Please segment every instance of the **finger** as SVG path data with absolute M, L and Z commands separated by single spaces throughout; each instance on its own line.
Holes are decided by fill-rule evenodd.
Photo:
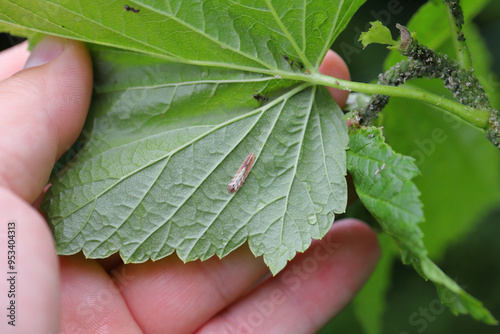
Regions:
M 247 247 L 241 247 L 222 259 L 213 258 L 203 262 L 197 261 L 184 264 L 176 256 L 171 256 L 156 262 L 147 262 L 143 264 L 124 265 L 128 274 L 139 278 L 118 285 L 135 319 L 145 333 L 191 333 L 241 295 L 260 279 L 268 271 L 261 258 L 256 259 Z
M 85 46 L 79 42 L 50 37 L 44 39 L 36 46 L 26 64 L 28 68 L 1 82 L 0 87 L 0 151 L 0 186 L 8 188 L 25 200 L 32 202 L 37 198 L 47 181 L 54 163 L 61 154 L 70 147 L 80 132 L 87 113 L 91 95 L 92 83 L 92 74 L 90 58 Z
M 350 80 L 350 74 L 347 66 L 343 59 L 336 53 L 329 49 L 319 69 L 320 73 L 337 78 L 344 80 Z M 344 107 L 348 97 L 349 91 L 328 87 L 329 90 L 334 98 L 341 108 Z
M 61 271 L 61 333 L 142 333 L 131 314 L 121 294 L 114 281 L 125 281 L 138 278 L 129 275 L 125 272 L 111 271 L 112 280 L 96 261 L 86 259 L 81 255 L 60 257 Z
M 5 79 L 22 70 L 30 54 L 28 50 L 28 45 L 27 41 L 24 42 L 10 48 L 0 52 L 0 64 L 3 64 L 0 67 L 0 81 Z M 8 67 L 3 65 L 8 64 Z
M 373 270 L 379 257 L 379 247 L 375 233 L 365 224 L 353 219 L 347 219 L 335 223 L 323 240 L 316 240 L 307 252 L 298 256 L 276 277 L 267 281 L 260 287 L 219 314 L 196 333 L 314 333 L 324 325 L 331 317 L 339 312 L 353 297 L 367 279 Z
M 57 333 L 59 321 L 59 277 L 58 264 L 51 232 L 43 218 L 36 210 L 10 191 L 0 188 L 0 244 L 2 257 L 1 266 L 2 278 L 0 282 L 0 305 L 2 305 L 3 315 L 0 325 L 0 333 Z

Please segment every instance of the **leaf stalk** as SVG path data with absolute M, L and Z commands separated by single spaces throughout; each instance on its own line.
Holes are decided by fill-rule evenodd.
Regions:
M 488 121 L 491 116 L 489 111 L 479 109 L 466 106 L 460 103 L 429 92 L 417 89 L 384 85 L 362 83 L 343 80 L 320 74 L 310 74 L 310 81 L 314 83 L 345 90 L 354 91 L 370 94 L 389 95 L 387 96 L 401 97 L 418 100 L 451 113 L 468 122 L 478 127 L 483 129 L 487 127 Z

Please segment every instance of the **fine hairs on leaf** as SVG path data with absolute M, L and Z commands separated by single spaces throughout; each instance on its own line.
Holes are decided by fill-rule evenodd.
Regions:
M 400 249 L 404 264 L 412 264 L 418 273 L 435 284 L 444 303 L 456 314 L 470 314 L 476 319 L 492 325 L 496 321 L 485 308 L 447 276 L 428 258 L 419 226 L 424 217 L 418 190 L 412 179 L 420 173 L 413 159 L 395 152 L 386 144 L 380 128 L 359 126 L 359 117 L 349 131 L 342 111 L 322 84 L 382 97 L 374 115 L 386 104 L 389 94 L 429 101 L 440 100 L 440 95 L 392 86 L 404 82 L 404 76 L 393 69 L 394 81 L 386 80 L 377 85 L 357 83 L 320 75 L 318 68 L 331 45 L 365 0 L 299 1 L 260 0 L 256 1 L 208 0 L 162 1 L 138 0 L 127 4 L 114 0 L 101 4 L 86 0 L 61 2 L 20 0 L 15 2 L 1 0 L 0 28 L 36 41 L 45 33 L 87 42 L 94 65 L 94 93 L 88 119 L 74 150 L 62 157 L 50 182 L 52 186 L 45 196 L 43 206 L 54 234 L 58 254 L 69 255 L 82 251 L 87 258 L 104 258 L 118 252 L 126 264 L 158 260 L 175 252 L 182 261 L 205 260 L 215 255 L 222 258 L 246 242 L 255 256 L 262 256 L 274 276 L 297 254 L 307 250 L 312 240 L 323 238 L 337 215 L 344 212 L 347 204 L 347 168 L 353 177 L 355 188 L 362 202 Z M 361 37 L 363 44 L 380 43 L 403 46 L 393 41 L 387 28 L 374 21 L 370 31 Z M 484 110 L 463 110 L 459 102 L 448 100 L 447 111 L 460 110 L 463 119 L 480 127 L 489 121 L 473 122 Z M 418 61 L 404 61 L 403 68 L 415 68 Z

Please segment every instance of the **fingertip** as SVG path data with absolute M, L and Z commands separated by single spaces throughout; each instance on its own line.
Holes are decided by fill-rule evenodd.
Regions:
M 335 52 L 329 49 L 322 63 L 319 68 L 319 72 L 323 74 L 344 80 L 350 80 L 350 75 L 348 67 L 344 60 Z M 345 106 L 349 93 L 349 91 L 342 90 L 330 87 L 328 88 L 334 98 L 341 108 Z
M 239 331 L 268 333 L 277 332 L 312 333 L 320 329 L 334 315 L 338 314 L 353 298 L 371 274 L 380 256 L 380 252 L 376 235 L 367 225 L 357 219 L 346 219 L 337 221 L 321 240 L 315 240 L 306 252 L 299 254 L 275 277 L 267 280 L 250 293 L 246 295 L 217 315 L 198 332 L 221 332 L 229 327 L 233 333 Z M 269 316 L 264 316 L 263 309 L 272 311 Z M 262 316 L 258 323 L 254 321 L 255 316 Z
M 82 42 L 49 36 L 38 43 L 25 66 L 27 76 L 45 79 L 43 85 L 44 90 L 40 91 L 40 86 L 36 92 L 44 94 L 43 101 L 47 104 L 43 107 L 58 136 L 58 144 L 57 157 L 63 154 L 73 143 L 81 132 L 89 108 L 92 89 L 93 74 L 90 55 L 85 45 Z
M 320 250 L 329 254 L 329 257 L 317 262 L 323 262 L 322 269 L 318 271 L 318 276 L 324 281 L 329 281 L 333 278 L 340 282 L 344 282 L 345 291 L 350 293 L 350 296 L 344 296 L 347 301 L 358 291 L 374 270 L 380 257 L 380 248 L 377 235 L 366 223 L 356 219 L 349 218 L 339 220 L 334 223 L 331 228 L 323 238 L 319 240 L 314 240 L 309 250 L 305 253 L 298 256 L 291 262 L 300 262 L 312 254 L 316 256 Z
M 109 274 L 95 261 L 87 259 L 81 252 L 73 256 L 60 256 L 61 280 L 61 328 L 60 333 L 74 333 L 76 329 L 80 329 L 87 333 L 97 333 L 101 332 L 114 333 L 140 333 L 141 331 L 131 314 L 115 282 L 127 281 L 136 277 L 130 277 L 125 270 L 113 271 Z
M 10 77 L 23 69 L 24 65 L 30 54 L 28 50 L 28 43 L 29 42 L 25 41 L 0 52 L 0 64 L 5 65 L 7 64 L 9 66 L 0 66 L 0 81 L 1 81 Z
M 339 238 L 359 248 L 359 252 L 366 255 L 364 258 L 366 266 L 374 268 L 380 257 L 380 247 L 376 232 L 367 224 L 357 219 L 351 218 L 347 218 L 338 221 L 333 224 L 332 229 L 329 233 L 333 233 L 337 234 Z
M 47 181 L 54 163 L 73 143 L 81 132 L 89 107 L 92 90 L 92 69 L 90 55 L 83 43 L 54 37 L 50 37 L 41 41 L 34 52 L 38 53 L 29 60 L 29 67 L 0 82 L 0 134 L 0 155 L 2 162 L 0 166 L 0 184 L 10 189 L 28 202 L 33 202 L 40 194 Z

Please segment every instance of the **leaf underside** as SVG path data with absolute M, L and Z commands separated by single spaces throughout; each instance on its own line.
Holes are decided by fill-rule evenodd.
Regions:
M 469 314 L 476 319 L 489 324 L 496 324 L 496 320 L 486 308 L 477 300 L 468 294 L 430 260 L 422 240 L 423 235 L 417 224 L 424 221 L 422 205 L 419 199 L 420 193 L 411 179 L 418 175 L 418 169 L 413 158 L 397 154 L 387 145 L 380 129 L 373 127 L 356 129 L 349 135 L 349 150 L 347 154 L 347 169 L 352 175 L 355 187 L 361 201 L 377 220 L 385 232 L 394 238 L 400 249 L 404 264 L 412 264 L 416 271 L 424 278 L 430 280 L 436 285 L 441 301 L 450 308 L 454 314 Z
M 72 254 L 82 250 L 88 258 L 101 258 L 119 252 L 125 262 L 143 262 L 149 259 L 156 260 L 175 252 L 184 262 L 214 256 L 223 257 L 246 241 L 255 255 L 262 255 L 275 275 L 294 255 L 307 249 L 312 239 L 324 236 L 333 222 L 335 213 L 344 212 L 347 198 L 345 158 L 348 135 L 342 113 L 326 89 L 309 84 L 308 76 L 317 74 L 319 65 L 331 44 L 365 0 L 335 1 L 231 1 L 227 0 L 131 1 L 126 4 L 139 12 L 126 11 L 122 1 L 109 1 L 104 4 L 87 1 L 1 1 L 0 25 L 14 32 L 47 33 L 89 42 L 95 68 L 95 91 L 89 116 L 77 147 L 78 153 L 61 173 L 54 176 L 44 206 L 49 218 L 59 254 Z M 228 182 L 249 153 L 255 153 L 255 164 L 240 190 L 233 195 L 227 192 Z M 269 101 L 255 100 L 253 94 L 265 96 Z
M 85 145 L 70 169 L 57 177 L 50 191 L 49 211 L 60 254 L 72 254 L 82 249 L 88 258 L 102 258 L 119 251 L 125 262 L 143 262 L 150 258 L 157 260 L 175 251 L 182 260 L 206 259 L 215 254 L 223 257 L 247 240 L 255 255 L 263 255 L 270 268 L 277 272 L 299 251 L 305 251 L 312 238 L 321 238 L 331 226 L 335 212 L 342 212 L 346 204 L 345 163 L 346 129 L 342 114 L 325 88 L 302 85 L 269 77 L 231 70 L 202 69 L 198 66 L 163 64 L 143 66 L 144 73 L 166 73 L 162 76 L 149 77 L 159 82 L 130 84 L 125 90 L 98 85 L 97 100 L 88 129 Z M 228 194 L 227 184 L 246 156 L 255 153 L 256 161 L 243 187 L 235 194 Z M 262 107 L 252 96 L 254 90 L 279 88 L 280 95 Z M 120 51 L 111 50 L 113 72 L 109 76 L 122 76 L 128 71 L 115 58 Z M 103 59 L 101 50 L 101 66 L 106 66 Z M 135 65 L 133 71 L 141 71 Z

